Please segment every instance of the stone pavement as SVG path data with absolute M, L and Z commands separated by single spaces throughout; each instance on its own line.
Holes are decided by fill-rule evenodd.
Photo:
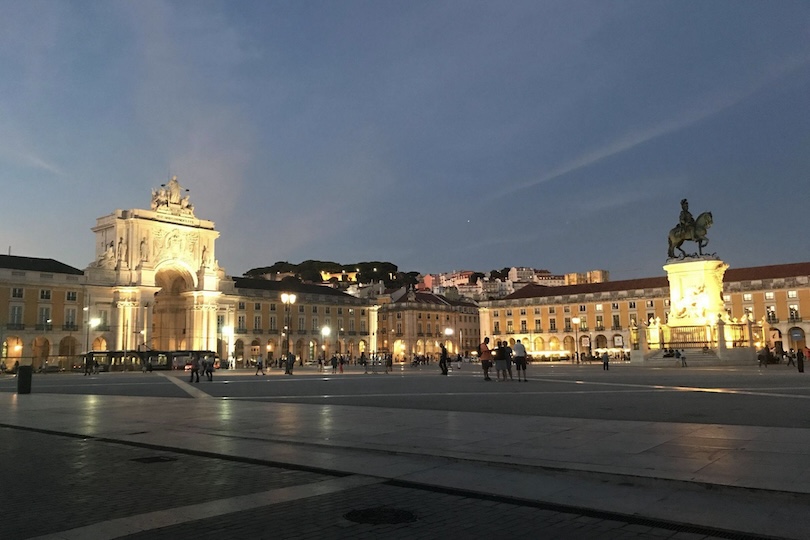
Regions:
M 214 399 L 178 378 L 168 376 L 197 399 L 33 394 L 0 394 L 2 440 L 23 436 L 48 438 L 38 446 L 29 440 L 3 456 L 4 500 L 17 501 L 11 512 L 42 525 L 41 529 L 22 527 L 22 521 L 1 530 L 5 539 L 44 535 L 51 538 L 179 537 L 284 538 L 432 537 L 453 533 L 486 538 L 524 537 L 579 538 L 702 538 L 711 535 L 729 538 L 806 538 L 810 525 L 810 465 L 806 458 L 810 429 L 594 420 L 447 411 L 429 411 L 262 402 Z M 53 452 L 68 440 L 107 448 L 96 460 L 79 451 L 74 461 L 67 455 L 49 486 L 37 488 L 18 478 L 15 490 L 6 490 L 10 461 L 20 463 L 19 455 L 37 456 L 25 469 L 32 478 L 46 479 Z M 344 517 L 355 509 L 397 510 L 414 515 L 417 521 L 383 525 L 359 524 Z M 153 463 L 129 480 L 110 480 L 110 488 L 122 483 L 126 488 L 113 490 L 121 499 L 106 512 L 108 496 L 92 487 L 133 468 L 132 452 Z M 249 465 L 251 480 L 235 482 L 230 473 L 211 474 L 223 466 Z M 142 491 L 158 471 L 172 481 L 154 494 Z M 75 497 L 94 510 L 90 513 L 64 510 L 64 503 Z M 81 485 L 93 468 L 108 469 L 106 477 Z M 44 512 L 56 511 L 62 518 L 53 524 L 39 518 Z

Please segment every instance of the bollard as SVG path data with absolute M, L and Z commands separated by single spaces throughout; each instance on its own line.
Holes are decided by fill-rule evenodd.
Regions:
M 30 394 L 31 392 L 32 379 L 33 367 L 30 365 L 20 365 L 17 369 L 17 394 Z

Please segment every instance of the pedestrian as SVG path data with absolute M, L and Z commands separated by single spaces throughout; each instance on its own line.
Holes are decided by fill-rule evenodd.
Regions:
M 86 354 L 85 359 L 85 363 L 84 361 L 85 367 L 84 372 L 84 376 L 91 375 L 92 375 L 93 369 L 93 359 L 91 355 L 90 354 Z
M 795 363 L 796 356 L 796 352 L 791 349 L 789 353 L 786 353 L 787 359 L 787 366 L 793 365 L 796 366 L 796 361 Z
M 527 361 L 527 355 L 526 350 L 520 339 L 517 339 L 513 349 L 514 355 L 514 362 L 519 379 L 519 383 L 522 380 L 527 383 L 526 373 Z M 523 373 L 521 378 L 521 369 Z
M 489 375 L 489 370 L 491 369 L 493 360 L 493 356 L 488 346 L 489 341 L 489 337 L 485 337 L 483 341 L 479 345 L 479 357 L 484 375 L 484 381 L 490 381 L 492 380 Z
M 196 377 L 196 382 L 199 383 L 199 378 L 200 362 L 198 356 L 193 356 L 191 360 L 190 382 L 192 383 L 195 382 L 195 375 Z
M 681 367 L 688 367 L 687 364 L 686 358 L 685 351 L 682 350 L 680 356 L 681 363 Z
M 330 363 L 332 367 L 332 373 L 335 374 L 337 373 L 337 369 L 338 363 L 337 356 L 333 354 L 331 358 Z
M 340 355 L 339 360 L 339 373 L 342 374 L 343 374 L 344 370 L 345 358 L 343 355 Z
M 263 358 L 261 354 L 259 354 L 256 360 L 256 371 L 255 375 L 258 376 L 261 371 L 261 375 L 265 375 L 264 367 L 263 362 Z
M 605 370 L 605 371 L 609 370 L 609 359 L 610 361 L 609 355 L 607 351 L 603 351 L 601 358 L 603 366 L 603 370 Z
M 214 363 L 214 359 L 207 355 L 204 358 L 204 372 L 208 381 L 213 381 Z
M 797 353 L 797 368 L 799 373 L 804 373 L 804 359 L 810 357 L 810 348 L 805 347 L 804 351 L 799 350 Z
M 503 355 L 506 365 L 506 369 L 509 376 L 509 380 L 513 381 L 512 367 L 513 355 L 513 351 L 506 340 L 502 341 Z
M 286 356 L 285 363 L 286 363 L 285 370 L 285 374 L 293 375 L 293 371 L 295 364 L 296 356 L 290 351 L 288 351 Z
M 506 366 L 505 351 L 504 345 L 502 341 L 497 341 L 493 354 L 496 371 L 497 382 L 507 382 L 506 376 L 507 372 Z
M 448 353 L 445 344 L 441 342 L 440 347 L 441 351 L 439 363 L 440 370 L 442 375 L 447 376 L 448 374 Z

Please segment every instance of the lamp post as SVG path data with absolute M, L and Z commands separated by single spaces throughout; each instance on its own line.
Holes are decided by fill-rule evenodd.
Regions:
M 330 327 L 324 326 L 321 330 L 323 345 L 322 344 L 324 358 L 322 359 L 325 367 L 327 360 L 327 350 L 328 338 L 331 332 Z
M 285 305 L 285 323 L 286 339 L 285 354 L 289 354 L 290 350 L 291 321 L 291 305 L 295 303 L 296 299 L 296 295 L 294 294 L 282 293 L 281 298 L 282 301 Z
M 575 345 L 576 351 L 575 355 L 576 359 L 576 363 L 579 363 L 579 348 L 578 331 L 581 320 L 579 317 L 574 317 L 570 320 L 574 326 L 575 332 Z
M 445 328 L 444 332 L 445 338 L 446 341 L 450 342 L 451 346 L 452 346 L 452 341 L 451 343 L 450 341 L 454 332 L 453 329 L 448 327 L 449 328 Z

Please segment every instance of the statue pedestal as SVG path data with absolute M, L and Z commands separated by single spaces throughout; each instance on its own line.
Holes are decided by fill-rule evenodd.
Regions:
M 706 257 L 675 262 L 668 264 L 663 267 L 667 273 L 670 286 L 670 311 L 667 323 L 669 327 L 687 326 L 691 327 L 717 324 L 718 316 L 724 316 L 726 312 L 723 300 L 723 277 L 728 265 L 718 259 Z

